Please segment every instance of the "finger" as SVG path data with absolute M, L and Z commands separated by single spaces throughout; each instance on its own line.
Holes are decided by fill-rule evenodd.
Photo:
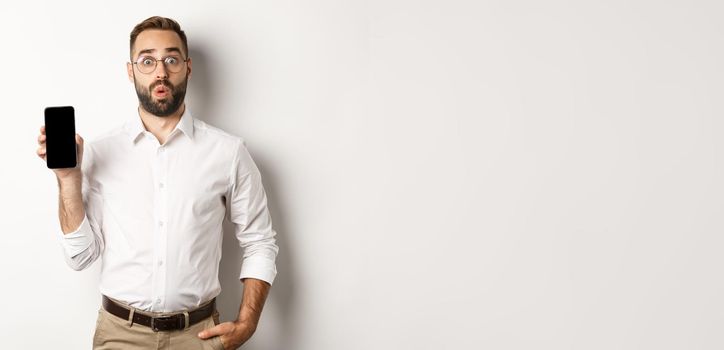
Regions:
M 230 332 L 233 327 L 229 322 L 225 322 L 214 327 L 201 331 L 198 335 L 199 338 L 206 339 L 215 336 L 219 336 L 226 333 Z
M 84 141 L 82 137 L 80 135 L 76 134 L 76 141 L 78 145 L 77 150 L 77 155 L 79 160 L 81 160 L 82 160 L 84 151 Z M 80 161 L 79 162 L 80 165 Z
M 46 139 L 46 135 L 42 134 L 38 136 L 38 143 L 42 145 L 43 144 L 45 143 Z
M 42 125 L 40 129 L 41 134 L 43 134 L 44 136 L 45 132 L 45 125 Z
M 44 157 L 46 153 L 46 148 L 44 147 L 39 147 L 36 152 L 39 157 Z

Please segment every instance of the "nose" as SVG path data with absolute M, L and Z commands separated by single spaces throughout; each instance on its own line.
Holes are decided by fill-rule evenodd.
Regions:
M 164 79 L 168 77 L 165 64 L 163 61 L 158 61 L 156 67 L 156 77 L 160 79 Z

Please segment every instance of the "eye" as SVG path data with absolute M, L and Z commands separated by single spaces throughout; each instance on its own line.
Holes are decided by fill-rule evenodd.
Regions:
M 166 64 L 173 65 L 174 65 L 178 64 L 179 60 L 177 57 L 171 56 L 165 59 Z
M 155 63 L 155 59 L 149 57 L 145 57 L 139 62 L 143 65 L 147 65 L 146 66 L 152 65 Z

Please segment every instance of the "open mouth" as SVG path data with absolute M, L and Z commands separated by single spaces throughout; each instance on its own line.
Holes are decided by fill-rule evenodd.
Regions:
M 155 88 L 154 87 L 153 93 L 157 96 L 162 97 L 167 96 L 170 92 L 170 90 L 166 87 L 164 85 L 160 85 Z

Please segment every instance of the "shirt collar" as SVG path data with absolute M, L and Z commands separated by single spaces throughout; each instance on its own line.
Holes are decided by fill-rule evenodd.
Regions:
M 194 128 L 194 119 L 189 108 L 185 105 L 185 109 L 179 121 L 174 129 L 171 133 L 172 135 L 177 128 L 186 136 L 193 140 Z M 126 128 L 129 140 L 134 144 L 137 139 L 143 132 L 147 131 L 137 110 L 136 116 L 126 123 Z

